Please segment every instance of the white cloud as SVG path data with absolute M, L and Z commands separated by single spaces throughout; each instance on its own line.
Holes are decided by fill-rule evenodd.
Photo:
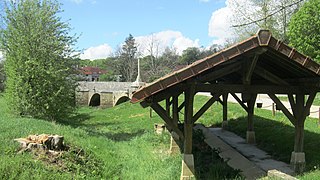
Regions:
M 211 18 L 209 22 L 209 30 L 208 28 L 209 35 L 210 37 L 214 37 L 215 39 L 213 42 L 213 44 L 223 44 L 228 39 L 232 37 L 233 35 L 233 31 L 231 27 L 230 16 L 231 18 L 231 12 L 232 14 L 230 7 L 226 6 L 228 7 L 224 7 L 213 12 Z M 228 5 L 227 1 L 226 4 Z
M 112 47 L 107 44 L 103 44 L 95 47 L 91 47 L 85 50 L 84 51 L 80 56 L 81 59 L 90 59 L 90 60 L 106 58 L 110 56 L 111 56 L 112 52 Z
M 2 61 L 3 57 L 3 55 L 1 51 L 0 52 L 0 61 Z
M 154 53 L 158 52 L 158 56 L 159 55 L 164 51 L 166 47 L 175 48 L 177 52 L 177 53 L 181 54 L 183 50 L 187 49 L 189 47 L 199 47 L 199 39 L 193 40 L 184 36 L 181 32 L 177 31 L 167 30 L 168 31 L 163 31 L 156 33 L 150 34 L 152 35 L 141 36 L 135 37 L 136 42 L 138 45 L 139 51 L 143 56 L 149 54 L 148 49 L 149 51 L 152 46 L 154 50 Z

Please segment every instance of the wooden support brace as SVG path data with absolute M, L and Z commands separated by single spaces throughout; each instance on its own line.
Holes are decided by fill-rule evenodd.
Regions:
M 259 66 L 257 66 L 254 72 L 254 73 L 271 82 L 276 84 L 283 85 L 289 85 L 289 83 L 285 81 L 281 78 L 280 78 L 272 73 Z
M 216 100 L 218 98 L 220 98 L 218 97 L 222 95 L 220 94 L 216 94 L 218 95 L 215 95 L 208 100 L 201 108 L 193 117 L 192 119 L 192 123 L 194 123 L 207 111 Z
M 174 125 L 173 120 L 168 116 L 166 111 L 157 103 L 153 103 L 151 106 L 154 111 L 164 120 L 170 129 L 177 133 L 177 134 L 182 141 L 184 139 L 184 135 L 183 134 L 178 127 Z
M 248 63 L 247 67 L 244 77 L 243 82 L 244 80 L 244 84 L 251 84 L 251 78 L 254 70 L 256 66 L 257 61 L 259 57 L 259 55 L 255 55 L 252 60 L 251 59 L 249 63 L 248 61 L 249 65 Z
M 248 108 L 242 101 L 235 93 L 230 93 L 237 101 L 243 108 L 246 112 L 248 112 Z
M 282 111 L 290 121 L 294 126 L 295 124 L 296 119 L 295 118 L 283 104 L 278 98 L 275 94 L 268 94 L 268 95 L 276 104 Z

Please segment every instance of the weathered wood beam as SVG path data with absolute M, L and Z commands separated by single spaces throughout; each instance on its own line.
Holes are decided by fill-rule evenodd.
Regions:
M 206 74 L 198 78 L 199 81 L 203 82 L 212 81 L 224 76 L 240 70 L 242 62 L 240 61 L 238 62 L 237 62 L 228 66 L 214 70 L 213 71 L 213 72 Z
M 193 107 L 195 92 L 195 84 L 193 83 L 191 83 L 189 87 L 185 92 L 185 104 L 184 123 L 184 154 L 192 154 L 192 140 L 193 122 L 192 120 L 193 116 Z
M 305 120 L 307 116 L 310 111 L 310 109 L 315 98 L 317 92 L 314 92 L 310 93 L 310 94 L 307 100 L 306 105 L 305 105 L 303 110 L 303 114 L 300 116 L 303 116 L 298 118 L 303 118 Z
M 254 107 L 257 96 L 257 94 L 251 94 L 250 99 L 247 104 L 248 104 L 248 122 L 247 131 L 253 131 L 254 129 L 253 119 L 254 113 Z
M 280 78 L 272 73 L 259 66 L 256 66 L 256 68 L 254 72 L 254 73 L 271 82 L 276 84 L 283 85 L 289 85 L 289 83 Z
M 244 76 L 243 80 L 244 84 L 251 84 L 251 78 L 257 63 L 258 59 L 259 59 L 259 55 L 257 53 L 253 58 L 249 60 L 250 62 L 247 61 L 245 62 L 246 64 L 245 68 L 246 67 L 244 74 Z
M 227 108 L 228 102 L 227 104 L 228 94 L 224 94 L 222 95 L 223 101 L 222 100 L 223 104 L 222 102 L 223 110 L 223 121 L 227 121 L 227 111 L 228 113 Z
M 200 110 L 198 110 L 198 112 L 194 115 L 192 119 L 192 123 L 194 123 L 209 109 L 214 102 L 216 102 L 216 101 L 219 97 L 220 96 L 222 95 L 220 94 L 215 94 L 217 95 L 213 95 L 213 97 L 212 97 L 202 106 Z
M 179 118 L 179 112 L 178 107 L 179 109 L 178 104 L 178 96 L 173 96 L 172 101 L 172 113 L 173 121 L 174 125 L 178 126 Z
M 248 112 L 248 108 L 240 98 L 234 93 L 230 93 L 236 100 L 243 108 L 246 112 Z
M 171 105 L 170 101 L 170 97 L 166 99 L 166 111 L 168 116 L 170 117 L 171 116 L 170 109 L 170 105 Z
M 197 84 L 196 88 L 196 92 L 201 92 L 222 93 L 240 93 L 261 94 L 286 94 L 291 93 L 295 94 L 299 93 L 308 94 L 314 91 L 318 91 L 318 89 L 307 88 L 298 86 L 275 85 L 249 85 L 237 84 L 239 85 L 231 84 Z
M 297 107 L 296 109 L 296 103 L 294 99 L 293 94 L 288 94 L 288 98 L 293 114 L 294 117 L 297 117 L 297 113 L 296 115 L 297 109 L 296 111 Z
M 180 112 L 185 106 L 185 101 L 181 103 L 178 108 L 178 112 Z
M 177 134 L 181 140 L 184 140 L 184 136 L 183 134 L 178 127 L 174 125 L 173 120 L 173 119 L 168 116 L 166 112 L 163 108 L 164 107 L 160 106 L 156 101 L 154 104 L 153 102 L 151 106 L 154 111 L 166 122 L 167 126 Z
M 282 111 L 290 121 L 293 125 L 295 125 L 296 119 L 283 104 L 278 98 L 275 94 L 268 94 L 268 95 L 276 104 Z

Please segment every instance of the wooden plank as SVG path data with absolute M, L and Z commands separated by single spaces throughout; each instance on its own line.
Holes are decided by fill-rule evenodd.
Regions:
M 272 73 L 259 66 L 256 66 L 256 68 L 254 72 L 254 73 L 271 82 L 276 84 L 283 85 L 289 85 L 289 83 L 280 78 Z
M 183 109 L 185 105 L 185 101 L 183 102 L 182 102 L 178 108 L 179 113 L 182 109 Z
M 248 108 L 242 101 L 235 93 L 230 93 L 242 107 L 246 112 L 248 112 Z
M 214 102 L 216 102 L 216 99 L 222 94 L 219 94 L 215 95 L 209 99 L 193 117 L 192 119 L 192 123 L 194 123 L 209 109 Z
M 157 103 L 153 103 L 151 106 L 154 111 L 165 121 L 168 127 L 176 133 L 177 133 L 177 134 L 182 141 L 184 139 L 184 135 L 183 134 L 178 127 L 173 124 L 173 120 L 169 117 L 164 109 Z
M 289 111 L 282 103 L 275 94 L 268 94 L 268 95 L 276 104 L 282 111 L 290 121 L 294 126 L 295 124 L 296 119 L 295 118 Z

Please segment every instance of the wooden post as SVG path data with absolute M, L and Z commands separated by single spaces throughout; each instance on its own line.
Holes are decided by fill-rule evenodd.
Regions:
M 295 172 L 300 173 L 304 172 L 305 164 L 305 155 L 303 151 L 304 137 L 304 122 L 306 117 L 304 117 L 303 113 L 305 108 L 304 103 L 305 105 L 305 101 L 304 94 L 298 94 L 297 93 L 296 98 L 295 108 L 293 108 L 294 112 L 293 112 L 295 119 L 296 120 L 294 125 L 295 127 L 295 135 L 294 152 L 292 152 L 291 159 L 290 163 L 295 171 Z
M 246 139 L 247 143 L 252 144 L 256 143 L 255 142 L 255 138 L 254 125 L 253 121 L 254 111 L 254 107 L 257 95 L 258 94 L 252 94 L 251 93 L 250 98 L 247 105 L 248 105 L 248 109 L 247 114 L 248 112 L 248 119 L 247 134 Z
M 173 96 L 172 101 L 172 110 L 173 122 L 174 126 L 178 127 L 179 116 L 178 103 L 178 96 Z M 180 149 L 178 144 L 179 138 L 179 136 L 173 131 L 171 134 L 170 151 L 171 155 L 172 154 L 180 152 Z
M 320 107 L 318 110 L 318 126 L 320 126 Z
M 223 101 L 223 118 L 222 127 L 223 129 L 227 129 L 228 124 L 227 117 L 227 111 L 228 113 L 227 105 L 228 93 L 222 95 Z
M 184 151 L 182 163 L 182 167 L 181 178 L 179 179 L 190 179 L 194 177 L 194 160 L 192 152 L 192 136 L 193 124 L 192 120 L 193 116 L 193 104 L 195 92 L 195 87 L 193 83 L 185 92 L 185 103 L 184 124 Z
M 275 116 L 275 103 L 272 103 L 272 116 Z
M 150 107 L 149 113 L 149 117 L 152 118 L 152 108 Z
M 171 116 L 170 109 L 170 98 L 167 98 L 166 101 L 166 111 L 168 116 L 170 117 Z

